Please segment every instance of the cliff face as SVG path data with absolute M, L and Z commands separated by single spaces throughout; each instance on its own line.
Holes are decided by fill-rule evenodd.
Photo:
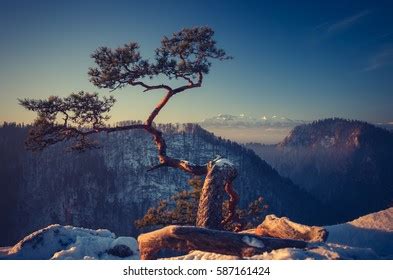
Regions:
M 291 131 L 290 135 L 277 145 L 265 145 L 251 144 L 247 146 L 253 149 L 258 155 L 274 167 L 283 176 L 289 177 L 293 182 L 325 204 L 331 211 L 326 213 L 329 217 L 329 223 L 343 222 L 366 214 L 384 209 L 390 206 L 393 201 L 393 134 L 386 130 L 364 122 L 339 119 L 328 119 L 296 127 Z
M 178 170 L 167 168 L 163 168 L 150 172 L 145 171 L 157 163 L 156 148 L 152 142 L 151 136 L 143 131 L 130 131 L 99 135 L 100 149 L 82 153 L 66 152 L 62 143 L 38 153 L 32 153 L 25 150 L 23 143 L 27 133 L 27 128 L 13 125 L 5 125 L 0 130 L 0 209 L 0 227 L 9 229 L 1 233 L 0 245 L 12 244 L 28 233 L 52 223 L 68 224 L 91 228 L 107 228 L 119 235 L 134 235 L 138 233 L 134 225 L 134 220 L 141 217 L 149 207 L 153 206 L 161 199 L 167 199 L 174 193 L 188 187 L 187 182 L 190 176 Z M 240 204 L 244 207 L 259 196 L 263 196 L 269 205 L 269 211 L 279 216 L 284 215 L 302 223 L 323 223 L 317 209 L 319 204 L 312 197 L 292 183 L 289 179 L 282 178 L 275 170 L 251 151 L 235 143 L 218 138 L 196 125 L 160 125 L 168 145 L 168 154 L 200 164 L 205 163 L 219 155 L 229 158 L 237 167 L 239 174 L 234 183 L 235 187 L 241 198 Z

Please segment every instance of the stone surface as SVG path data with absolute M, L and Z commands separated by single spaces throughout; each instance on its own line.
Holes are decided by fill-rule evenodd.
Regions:
M 308 244 L 303 241 L 263 237 L 251 234 L 239 233 L 188 226 L 177 226 L 171 225 L 155 231 L 139 235 L 138 241 L 141 259 L 154 259 L 167 256 L 160 254 L 165 250 L 169 249 L 178 251 L 184 255 L 194 250 L 198 250 L 240 257 L 248 257 L 277 249 L 290 247 L 293 248 L 305 248 Z
M 133 255 L 133 252 L 128 246 L 120 244 L 121 245 L 117 245 L 107 251 L 108 254 L 122 258 L 125 258 Z
M 325 228 L 316 226 L 309 226 L 296 223 L 292 221 L 285 217 L 280 218 L 273 215 L 268 215 L 263 222 L 254 230 L 250 230 L 248 231 L 260 236 L 301 240 L 309 242 L 325 242 L 328 236 L 328 232 Z

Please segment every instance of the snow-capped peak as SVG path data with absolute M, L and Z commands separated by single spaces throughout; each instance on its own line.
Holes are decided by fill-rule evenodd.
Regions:
M 261 126 L 268 127 L 293 127 L 300 124 L 304 124 L 304 121 L 300 121 L 292 120 L 286 117 L 274 115 L 272 116 L 263 115 L 262 117 L 256 118 L 258 117 L 249 116 L 243 113 L 239 115 L 219 114 L 216 116 L 203 120 L 200 124 L 207 127 L 212 126 L 235 127 L 257 127 Z

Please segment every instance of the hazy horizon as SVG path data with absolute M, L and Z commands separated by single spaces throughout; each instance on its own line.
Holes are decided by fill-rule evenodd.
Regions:
M 206 117 L 203 121 L 190 122 L 198 124 L 203 128 L 212 133 L 216 136 L 242 144 L 253 143 L 267 144 L 267 145 L 280 143 L 291 131 L 295 126 L 312 122 L 322 119 L 310 120 L 312 121 L 298 120 L 294 120 L 286 119 L 292 123 L 287 124 L 265 124 L 261 123 L 246 125 L 215 124 L 205 122 L 210 119 Z M 393 123 L 390 122 L 386 123 L 371 123 L 371 124 L 391 130 L 393 130 Z M 122 120 L 117 123 L 112 123 L 111 125 L 121 124 L 122 122 L 135 121 L 139 121 L 143 122 L 143 120 Z M 177 124 L 188 123 L 186 122 L 157 122 L 160 124 L 166 124 L 170 123 Z M 32 124 L 31 123 L 16 123 L 27 125 Z M 244 113 L 236 117 L 244 117 Z M 211 116 L 213 119 L 218 116 Z M 3 125 L 1 122 L 0 127 Z

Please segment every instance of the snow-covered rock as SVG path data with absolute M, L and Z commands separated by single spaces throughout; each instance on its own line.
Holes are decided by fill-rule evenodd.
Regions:
M 259 260 L 307 260 L 314 259 L 318 260 L 323 259 L 366 259 L 393 259 L 393 207 L 382 211 L 370 214 L 344 224 L 324 227 L 330 232 L 326 243 L 310 243 L 306 249 L 288 248 L 280 249 L 253 256 L 246 259 Z M 187 260 L 191 259 L 194 260 L 217 259 L 225 260 L 240 259 L 236 256 L 224 255 L 200 251 L 193 251 L 186 255 L 172 258 L 170 259 Z
M 136 240 L 131 237 L 117 237 L 111 232 L 105 229 L 93 230 L 69 226 L 52 225 L 31 234 L 12 247 L 0 248 L 0 259 L 137 259 L 140 257 Z M 308 247 L 304 249 L 288 248 L 280 249 L 253 256 L 246 259 L 258 260 L 321 259 L 393 259 L 393 207 L 382 211 L 370 214 L 344 224 L 333 225 L 324 227 L 330 232 L 326 243 L 309 243 Z M 208 260 L 212 259 L 233 260 L 241 259 L 237 256 L 227 255 L 195 250 L 186 255 L 168 259 L 191 260 Z M 254 245 L 255 240 L 248 239 L 244 241 Z M 121 258 L 117 255 L 127 256 Z M 262 247 L 262 244 L 255 244 Z
M 292 221 L 286 217 L 278 217 L 272 214 L 266 216 L 264 221 L 255 230 L 255 234 L 265 236 L 279 238 L 287 238 L 291 239 L 302 240 L 312 242 L 325 242 L 328 235 L 328 233 L 325 228 L 314 226 L 309 226 L 297 223 Z
M 14 246 L 9 248 L 0 258 L 9 259 L 100 259 L 139 259 L 139 252 L 136 240 L 131 237 L 120 237 L 116 238 L 115 234 L 105 229 L 94 230 L 69 226 L 63 226 L 56 224 L 34 232 L 23 239 Z M 124 252 L 128 252 L 127 256 L 123 258 L 116 254 L 117 248 L 122 248 Z M 124 248 L 130 249 L 125 251 Z M 121 256 L 125 256 L 123 252 Z

